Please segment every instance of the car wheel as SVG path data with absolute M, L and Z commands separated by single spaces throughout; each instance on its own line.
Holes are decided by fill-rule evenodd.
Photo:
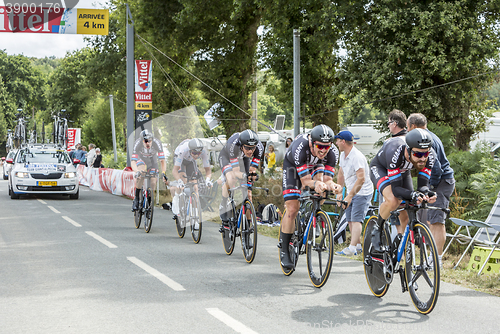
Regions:
M 79 188 L 75 194 L 71 194 L 69 195 L 70 199 L 78 199 L 79 197 Z
M 19 199 L 20 195 L 19 195 L 15 193 L 11 190 L 10 191 L 10 195 L 11 199 Z

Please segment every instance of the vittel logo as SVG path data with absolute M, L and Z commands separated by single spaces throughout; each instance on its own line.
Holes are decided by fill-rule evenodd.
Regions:
M 151 61 L 149 60 L 136 60 L 137 71 L 138 79 L 137 77 L 138 83 L 138 85 L 144 90 L 145 90 L 149 87 L 151 83 L 150 84 L 151 77 L 150 79 Z

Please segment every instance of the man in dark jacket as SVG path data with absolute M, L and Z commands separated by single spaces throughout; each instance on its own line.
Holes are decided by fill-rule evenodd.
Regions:
M 434 191 L 437 195 L 435 206 L 443 208 L 448 208 L 451 194 L 453 193 L 455 186 L 454 171 L 451 167 L 447 159 L 442 142 L 435 134 L 429 131 L 433 141 L 432 147 L 436 153 L 435 163 L 432 169 L 429 183 L 430 185 L 430 190 Z M 421 221 L 427 221 L 436 243 L 439 256 L 440 266 L 443 249 L 446 238 L 445 219 L 445 213 L 438 210 L 424 210 L 428 212 L 421 212 L 422 210 L 418 212 Z M 414 113 L 409 116 L 407 121 L 408 131 L 417 128 L 427 129 L 427 119 L 422 113 Z

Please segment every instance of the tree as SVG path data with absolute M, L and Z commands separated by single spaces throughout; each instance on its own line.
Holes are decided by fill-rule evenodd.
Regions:
M 400 1 L 394 0 L 374 1 L 365 0 L 347 3 L 341 8 L 342 29 L 346 34 L 344 38 L 348 56 L 343 64 L 339 89 L 350 99 L 365 90 L 365 100 L 359 104 L 372 102 L 374 107 L 387 113 L 396 108 L 406 113 L 423 112 L 430 122 L 441 122 L 452 125 L 455 130 L 455 145 L 462 150 L 467 149 L 471 136 L 484 128 L 486 104 L 484 92 L 491 82 L 493 69 L 498 68 L 500 42 L 498 24 L 500 5 L 499 1 L 471 1 L 467 0 L 449 1 Z
M 9 128 L 14 128 L 16 119 L 15 115 L 18 108 L 22 108 L 26 112 L 35 109 L 44 109 L 46 106 L 46 98 L 44 94 L 46 78 L 39 69 L 33 67 L 29 58 L 22 55 L 9 56 L 4 51 L 0 50 L 0 72 L 2 75 L 3 84 L 12 104 L 4 105 L 4 114 Z
M 337 14 L 335 4 L 330 1 L 322 0 L 305 1 L 291 0 L 266 1 L 266 10 L 263 21 L 264 25 L 263 44 L 261 52 L 263 66 L 270 68 L 272 72 L 281 82 L 282 95 L 276 97 L 291 108 L 291 101 L 293 101 L 293 30 L 298 29 L 300 33 L 300 59 L 301 101 L 306 107 L 306 117 L 310 118 L 314 124 L 326 124 L 338 130 L 338 111 L 341 101 L 333 93 L 333 88 L 338 82 L 336 75 L 336 69 L 339 60 L 337 56 L 341 34 L 334 20 Z
M 66 115 L 69 119 L 75 122 L 74 126 L 80 126 L 82 122 L 81 117 L 85 115 L 85 108 L 88 102 L 95 97 L 96 92 L 88 83 L 86 79 L 86 63 L 91 51 L 87 48 L 68 53 L 62 61 L 60 65 L 52 74 L 50 78 L 51 87 L 49 95 L 49 99 L 51 108 L 45 114 L 44 121 L 51 122 L 51 112 L 58 112 L 62 109 L 67 109 Z

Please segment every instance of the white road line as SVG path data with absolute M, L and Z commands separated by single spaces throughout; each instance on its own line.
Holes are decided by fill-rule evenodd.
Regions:
M 46 202 L 40 199 L 36 199 L 42 204 L 48 204 Z
M 234 330 L 239 333 L 252 334 L 257 334 L 256 332 L 246 326 L 242 323 L 231 317 L 224 312 L 217 308 L 206 308 L 207 311 L 213 316 Z
M 52 206 L 48 206 L 48 208 L 54 212 L 54 213 L 58 214 L 62 213 L 60 212 Z
M 79 224 L 70 218 L 66 216 L 62 216 L 62 218 L 70 223 L 76 227 L 80 227 L 83 226 Z
M 117 246 L 103 238 L 93 232 L 89 231 L 84 232 L 105 245 L 110 248 L 117 248 Z
M 174 281 L 165 275 L 156 270 L 135 257 L 127 257 L 128 260 L 136 265 L 162 282 L 168 286 L 172 289 L 176 291 L 184 291 L 185 289 L 182 285 Z

